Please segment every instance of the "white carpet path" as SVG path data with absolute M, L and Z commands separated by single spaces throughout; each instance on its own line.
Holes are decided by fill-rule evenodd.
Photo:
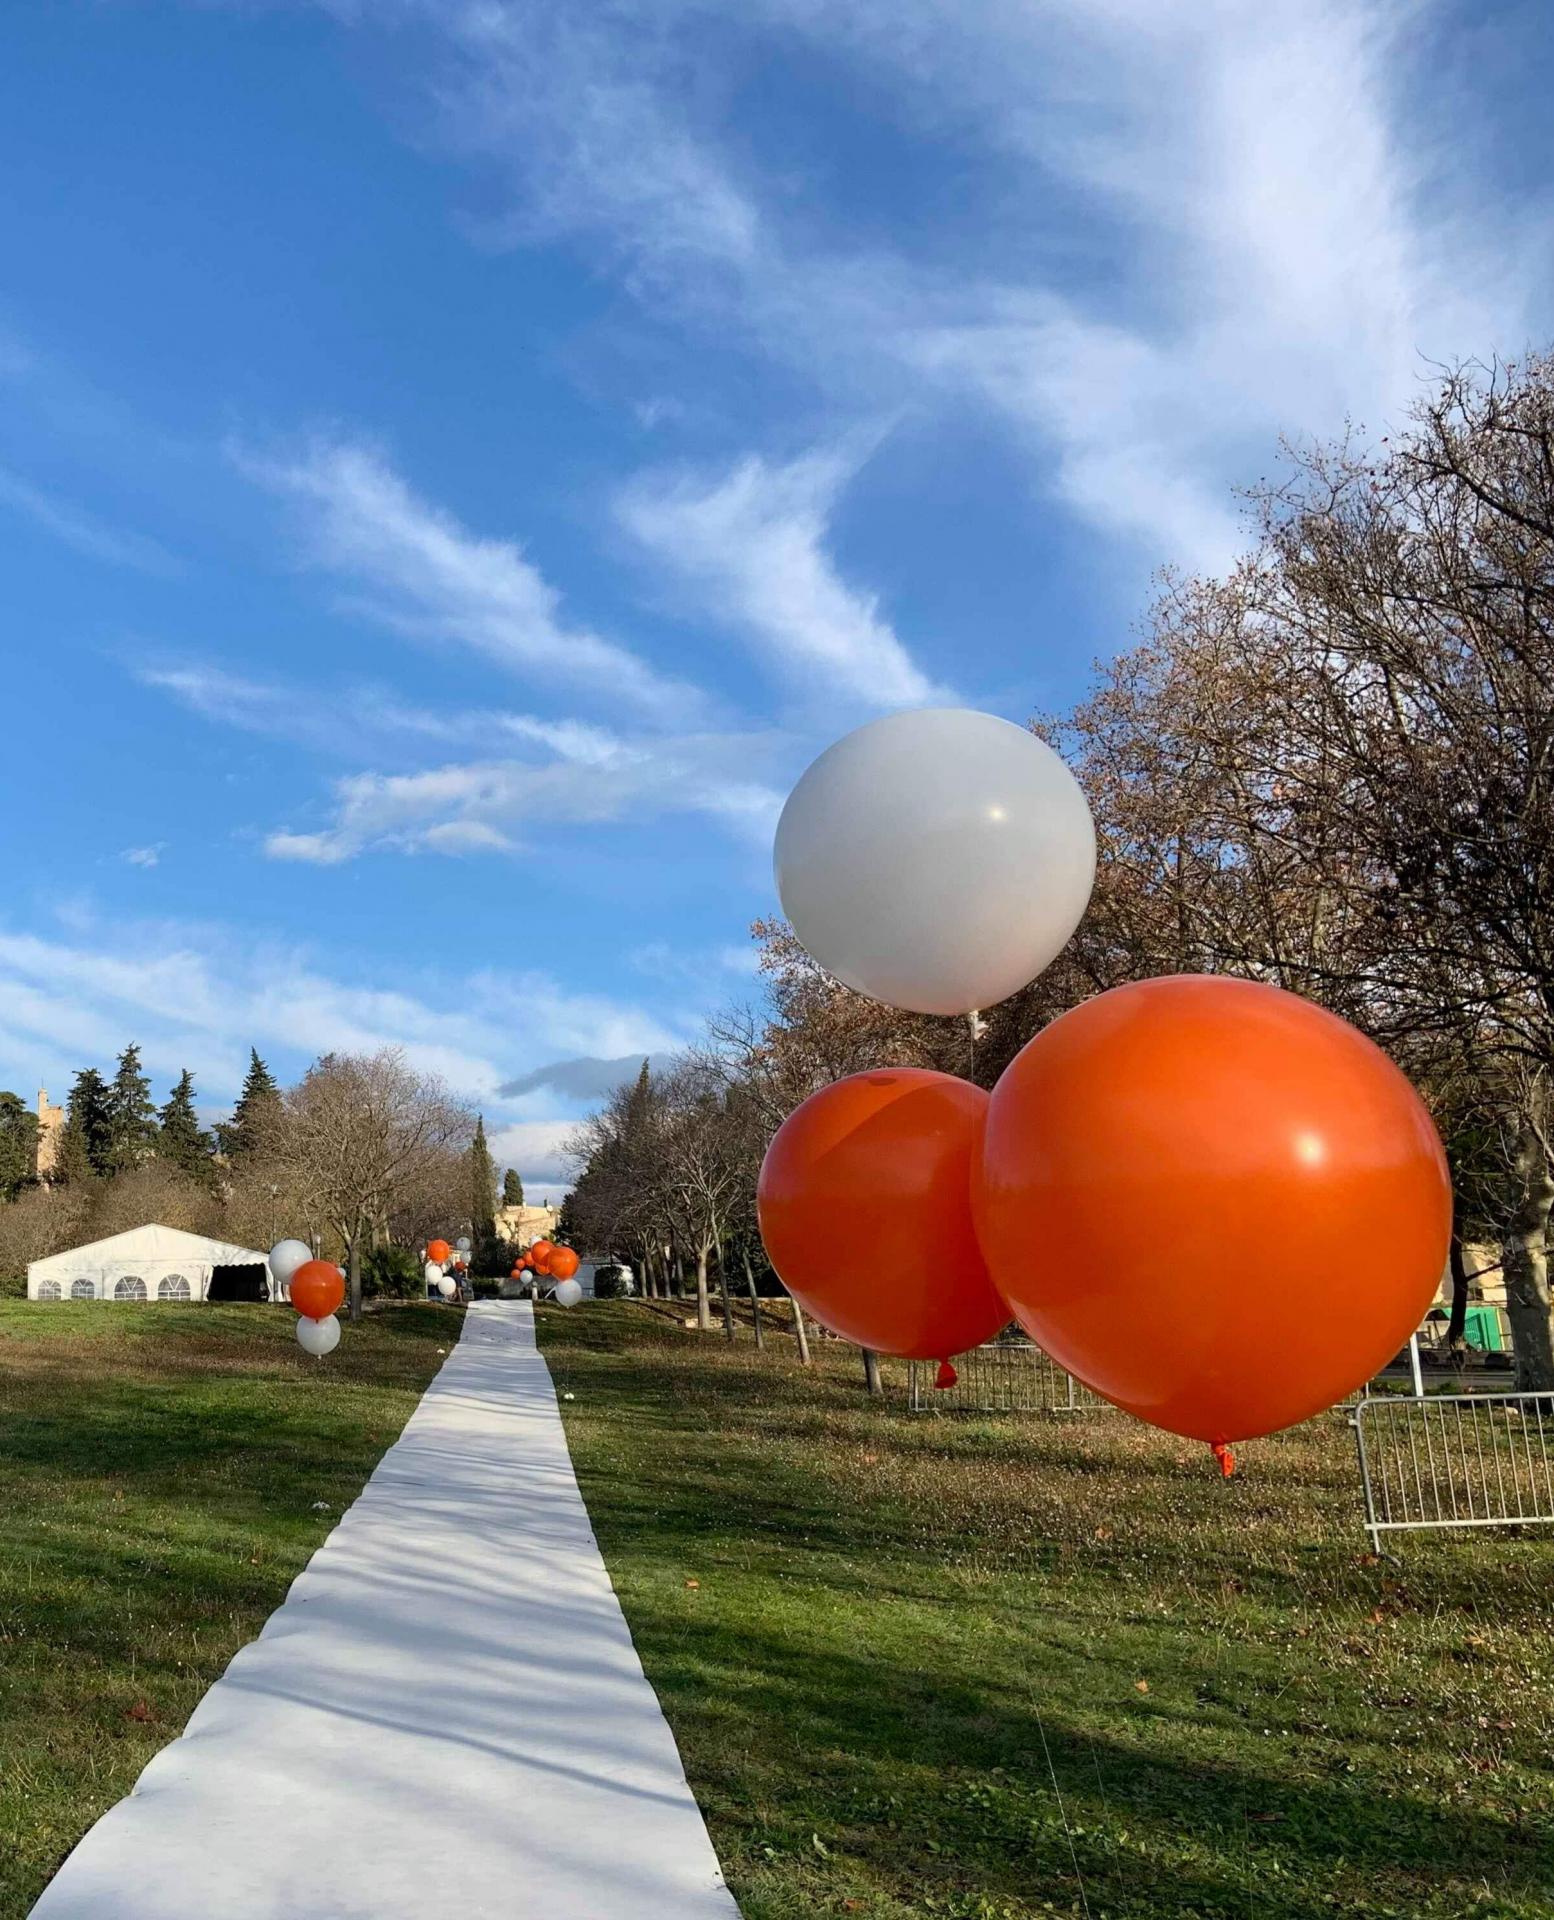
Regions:
M 591 1531 L 526 1303 L 473 1306 L 459 1342 L 396 1443 L 255 1642 L 241 1652 L 196 1709 L 183 1736 L 152 1760 L 131 1794 L 98 1822 L 68 1859 L 34 1911 L 37 1920 L 468 1920 L 739 1920 L 664 1718 L 642 1669 Z

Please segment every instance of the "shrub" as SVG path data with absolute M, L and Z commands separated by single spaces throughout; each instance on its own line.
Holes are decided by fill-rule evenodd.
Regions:
M 426 1292 L 422 1265 L 410 1250 L 392 1243 L 368 1251 L 362 1261 L 362 1290 L 364 1298 L 422 1298 Z

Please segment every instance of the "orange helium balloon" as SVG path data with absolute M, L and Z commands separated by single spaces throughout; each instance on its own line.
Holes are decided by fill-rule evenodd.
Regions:
M 772 1264 L 793 1297 L 821 1322 L 859 1345 L 902 1357 L 942 1359 L 988 1340 L 1009 1322 L 1009 1311 L 992 1286 L 975 1240 L 970 1211 L 970 1171 L 989 1100 L 985 1091 L 950 1075 L 918 1069 L 892 1069 L 849 1076 L 812 1096 L 784 1120 L 766 1152 L 757 1189 L 761 1233 Z
M 994 1090 L 975 1180 L 976 1229 L 993 1278 L 1030 1335 L 1061 1367 L 1144 1421 L 1216 1445 L 1281 1429 L 1330 1407 L 1367 1381 L 1403 1347 L 1427 1311 L 1447 1261 L 1451 1189 L 1442 1147 L 1425 1107 L 1403 1074 L 1360 1032 L 1334 1015 L 1272 986 L 1224 978 L 1179 975 L 1126 985 L 1079 1006 L 1039 1033 L 1012 1062 Z
M 552 1278 L 563 1281 L 574 1276 L 578 1270 L 580 1263 L 579 1255 L 571 1248 L 557 1245 L 552 1248 L 547 1268 Z
M 294 1272 L 289 1284 L 289 1301 L 302 1317 L 315 1320 L 325 1319 L 334 1314 L 341 1305 L 345 1296 L 344 1276 L 335 1264 L 319 1259 L 306 1261 Z
M 528 1257 L 535 1270 L 542 1273 L 548 1272 L 550 1257 L 553 1251 L 553 1243 L 546 1239 L 542 1239 L 533 1243 L 528 1251 Z
M 452 1251 L 450 1244 L 441 1238 L 429 1241 L 426 1252 L 428 1261 L 438 1264 L 444 1263 L 450 1258 Z

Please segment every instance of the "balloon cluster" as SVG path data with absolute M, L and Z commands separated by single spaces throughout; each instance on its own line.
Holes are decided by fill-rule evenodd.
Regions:
M 269 1252 L 268 1261 L 275 1284 L 287 1290 L 290 1301 L 299 1314 L 295 1335 L 305 1352 L 321 1358 L 337 1348 L 342 1334 L 336 1314 L 345 1297 L 344 1275 L 337 1265 L 314 1257 L 310 1248 L 298 1239 L 279 1241 Z
M 468 1238 L 461 1238 L 457 1244 L 457 1250 L 444 1239 L 435 1237 L 426 1244 L 423 1275 L 430 1296 L 433 1292 L 445 1299 L 453 1299 L 459 1291 L 459 1283 L 454 1274 L 462 1275 L 467 1269 L 466 1258 L 470 1245 Z M 451 1265 L 455 1273 L 450 1274 L 447 1270 Z
M 551 1298 L 564 1307 L 575 1306 L 583 1297 L 582 1287 L 574 1278 L 580 1266 L 580 1258 L 573 1249 L 543 1238 L 536 1241 L 515 1262 L 511 1275 L 512 1279 L 522 1279 L 527 1273 L 537 1281 L 542 1277 L 549 1277 L 554 1283 L 551 1289 Z
M 947 1074 L 907 1068 L 856 1074 L 812 1095 L 778 1129 L 761 1168 L 757 1211 L 771 1263 L 797 1301 L 828 1327 L 875 1351 L 941 1362 L 940 1385 L 954 1382 L 949 1357 L 994 1336 L 1012 1316 L 1060 1365 L 1116 1405 L 1163 1429 L 1207 1441 L 1229 1473 L 1229 1442 L 1274 1431 L 1324 1410 L 1364 1383 L 1400 1349 L 1428 1309 L 1446 1260 L 1452 1201 L 1443 1150 L 1425 1107 L 1401 1072 L 1352 1025 L 1271 985 L 1230 978 L 1169 975 L 1120 987 L 1078 1006 L 1036 1034 L 989 1093 Z M 1094 885 L 1095 833 L 1084 795 L 1057 755 L 1033 734 L 986 714 L 923 710 L 873 722 L 835 744 L 802 775 L 778 822 L 774 862 L 780 901 L 804 949 L 839 980 L 886 1003 L 922 1013 L 971 1015 L 1036 978 L 1074 934 Z

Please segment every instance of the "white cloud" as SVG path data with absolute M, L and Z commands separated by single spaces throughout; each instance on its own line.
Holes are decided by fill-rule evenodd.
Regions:
M 845 584 L 826 548 L 831 515 L 856 462 L 839 453 L 814 455 L 778 466 L 751 455 L 716 477 L 677 472 L 641 475 L 618 500 L 618 512 L 629 533 L 669 570 L 698 590 L 704 613 L 745 633 L 785 676 L 804 687 L 829 687 L 868 707 L 893 708 L 954 699 L 920 670 L 879 610 L 876 596 Z
M 709 816 L 741 840 L 769 837 L 784 795 L 755 776 L 781 745 L 776 735 L 698 735 L 628 739 L 576 723 L 555 725 L 508 715 L 508 730 L 535 744 L 527 758 L 451 764 L 411 774 L 361 773 L 335 782 L 335 819 L 323 830 L 274 832 L 265 842 L 271 857 L 332 866 L 368 851 L 465 853 L 509 850 L 521 844 L 526 829 L 540 823 L 596 825 L 674 815 Z
M 143 535 L 107 526 L 94 516 L 27 481 L 14 472 L 0 466 L 0 505 L 21 513 L 65 545 L 92 559 L 154 575 L 168 576 L 180 571 L 179 563 L 165 548 Z
M 153 868 L 159 864 L 160 856 L 165 843 L 159 842 L 149 845 L 127 848 L 120 856 L 125 863 L 141 868 Z
M 302 948 L 271 944 L 232 929 L 183 923 L 93 922 L 69 940 L 0 931 L 0 1078 L 62 1085 L 84 1063 L 107 1067 L 129 1039 L 141 1043 L 148 1070 L 162 1082 L 189 1066 L 206 1101 L 230 1100 L 239 1088 L 252 1044 L 283 1074 L 293 1074 L 324 1050 L 369 1051 L 392 1045 L 501 1119 L 531 1116 L 498 1092 L 525 1068 L 561 1056 L 672 1052 L 685 1036 L 641 1009 L 608 996 L 570 992 L 542 969 L 480 971 L 461 977 L 428 974 L 394 987 L 367 986 L 332 977 Z
M 316 441 L 295 459 L 238 457 L 245 472 L 308 508 L 302 519 L 309 553 L 319 564 L 362 585 L 369 596 L 368 611 L 401 632 L 467 647 L 515 674 L 563 678 L 662 718 L 682 717 L 701 700 L 696 690 L 663 678 L 632 652 L 564 619 L 559 595 L 514 541 L 474 536 L 447 513 L 418 498 L 377 452 L 348 441 Z
M 961 0 L 752 0 L 710 33 L 707 0 L 618 0 L 577 28 L 525 3 L 439 4 L 427 10 L 457 58 L 440 98 L 459 146 L 504 170 L 517 199 L 517 231 L 570 232 L 605 248 L 642 299 L 799 370 L 846 419 L 910 401 L 949 412 L 978 402 L 1029 447 L 1038 484 L 1145 559 L 1220 566 L 1242 540 L 1232 489 L 1268 468 L 1280 432 L 1336 433 L 1350 414 L 1379 431 L 1408 405 L 1429 362 L 1523 349 L 1551 255 L 1547 198 L 1512 197 L 1478 167 L 1486 106 L 1472 97 L 1472 66 L 1442 53 L 1443 10 L 1416 0 L 1215 0 L 1173 8 L 1152 0 Z M 899 219 L 887 245 L 874 206 L 859 220 L 847 172 L 776 159 L 762 172 L 739 90 L 746 63 L 791 56 L 793 35 L 834 69 L 838 92 L 859 78 L 872 105 L 955 169 L 956 218 Z M 726 490 L 670 502 L 657 523 L 738 613 L 748 588 L 726 555 L 698 555 L 696 533 L 742 499 L 738 470 Z M 868 637 L 874 609 L 818 572 L 798 545 L 819 609 Z M 780 647 L 779 622 L 762 610 L 764 637 Z

